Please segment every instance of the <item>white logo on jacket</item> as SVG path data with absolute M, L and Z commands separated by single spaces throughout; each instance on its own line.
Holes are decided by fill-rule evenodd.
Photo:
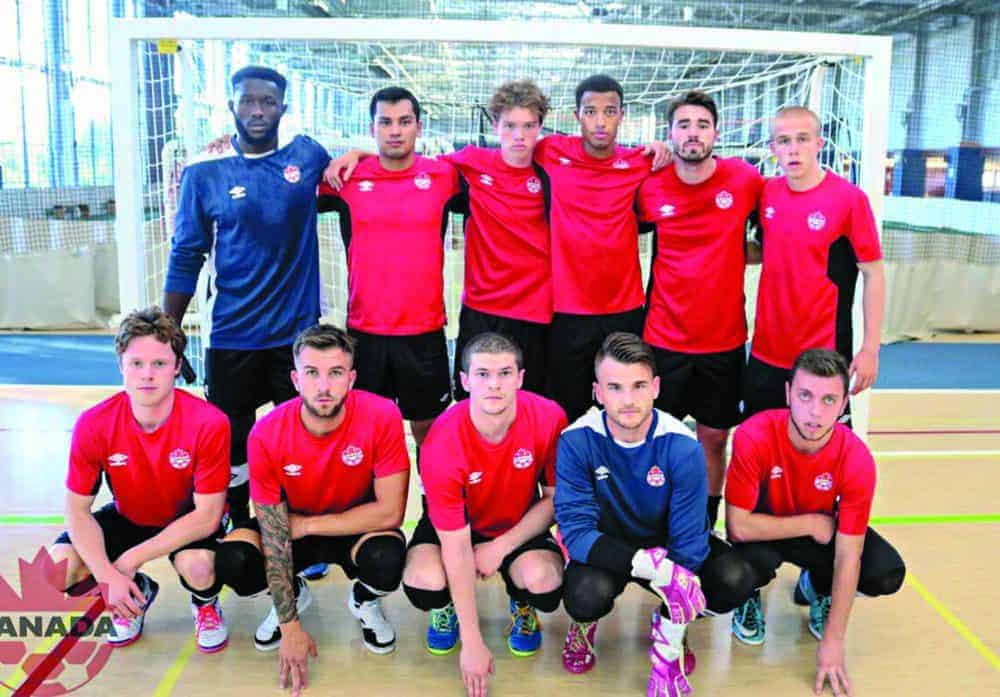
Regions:
M 128 455 L 123 453 L 115 453 L 108 457 L 108 463 L 110 467 L 117 467 L 126 466 L 128 462 Z
M 361 464 L 364 458 L 364 454 L 361 448 L 353 445 L 348 445 L 343 451 L 341 457 L 342 461 L 345 465 L 353 467 Z
M 513 460 L 513 466 L 517 469 L 525 469 L 531 466 L 534 462 L 533 453 L 529 450 L 524 448 L 520 448 L 514 453 Z
M 296 477 L 301 476 L 302 472 L 302 466 L 297 464 L 287 464 L 283 467 L 283 471 L 289 476 L 292 477 Z
M 426 172 L 421 172 L 414 177 L 414 185 L 420 190 L 430 190 L 432 182 L 431 178 Z
M 530 177 L 526 182 L 526 187 L 529 192 L 535 194 L 539 193 L 542 189 L 542 183 L 540 179 L 536 177 Z
M 825 227 L 826 219 L 822 212 L 816 211 L 808 215 L 807 222 L 809 228 L 814 231 L 818 231 Z
M 610 474 L 610 470 L 606 466 L 602 465 L 594 470 L 595 477 L 598 481 L 602 481 L 607 479 Z
M 168 458 L 169 464 L 175 469 L 181 470 L 189 466 L 191 462 L 191 455 L 186 450 L 178 448 L 170 452 Z
M 724 210 L 729 208 L 733 205 L 734 201 L 733 195 L 730 192 L 723 190 L 718 192 L 715 198 L 715 202 L 718 208 Z
M 468 478 L 468 483 L 471 485 L 479 484 L 482 480 L 484 474 L 480 471 L 476 471 L 474 472 L 470 472 Z
M 825 472 L 816 477 L 814 481 L 814 485 L 817 490 L 826 492 L 831 490 L 833 487 L 833 479 L 831 473 Z

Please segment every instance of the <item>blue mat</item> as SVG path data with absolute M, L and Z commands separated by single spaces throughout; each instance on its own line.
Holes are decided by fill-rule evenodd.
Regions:
M 109 335 L 0 334 L 0 384 L 91 385 L 119 385 L 121 380 L 113 345 L 113 337 Z M 883 346 L 880 355 L 880 373 L 876 388 L 1000 389 L 1000 344 L 908 342 Z

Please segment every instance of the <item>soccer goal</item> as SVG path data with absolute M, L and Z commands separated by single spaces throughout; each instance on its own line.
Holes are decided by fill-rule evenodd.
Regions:
M 509 79 L 532 77 L 549 95 L 554 109 L 544 124 L 547 130 L 575 133 L 574 86 L 584 77 L 601 71 L 617 78 L 625 88 L 628 114 L 618 136 L 621 143 L 641 143 L 666 136 L 665 110 L 670 98 L 693 87 L 711 92 L 720 107 L 719 154 L 745 157 L 768 175 L 776 170 L 767 146 L 769 117 L 781 106 L 804 103 L 820 115 L 827 144 L 822 155 L 825 165 L 854 181 L 869 194 L 877 219 L 881 218 L 887 132 L 891 37 L 570 22 L 532 23 L 485 21 L 233 18 L 114 19 L 112 37 L 114 144 L 119 286 L 123 311 L 161 300 L 179 177 L 185 161 L 216 137 L 234 132 L 227 106 L 229 74 L 247 63 L 261 63 L 282 71 L 289 78 L 282 138 L 307 132 L 335 155 L 351 146 L 370 146 L 368 104 L 372 92 L 391 83 L 409 88 L 425 108 L 422 152 L 431 155 L 472 144 L 489 145 L 494 141 L 485 106 L 494 87 Z M 343 249 L 334 214 L 319 217 L 320 250 L 326 317 L 342 323 L 347 295 Z M 463 255 L 462 227 L 454 221 L 448 234 L 445 275 L 450 337 L 454 337 L 461 294 Z M 185 327 L 194 341 L 190 354 L 198 374 L 202 375 L 196 300 Z M 856 404 L 855 424 L 865 433 L 867 408 Z M 748 273 L 748 308 L 752 317 L 756 275 Z M 647 273 L 651 240 L 645 238 L 641 247 Z M 856 307 L 856 341 L 860 341 L 860 316 Z

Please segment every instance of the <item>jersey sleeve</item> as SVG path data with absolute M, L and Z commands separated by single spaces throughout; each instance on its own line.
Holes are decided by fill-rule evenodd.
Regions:
M 697 572 L 708 554 L 708 535 L 706 510 L 707 504 L 707 475 L 703 448 L 698 442 L 685 437 L 683 443 L 671 447 L 669 469 L 671 480 L 671 489 L 668 519 L 668 554 L 671 559 L 692 571 Z
M 281 484 L 277 474 L 280 464 L 272 456 L 259 430 L 255 427 L 250 433 L 247 443 L 247 449 L 249 472 L 250 496 L 255 504 L 268 505 L 276 505 L 281 502 Z
M 174 226 L 165 284 L 165 292 L 174 292 L 190 295 L 194 294 L 199 273 L 206 257 L 212 247 L 212 222 L 205 211 L 199 185 L 198 169 L 190 166 L 182 173 L 176 213 L 174 217 Z
M 838 532 L 848 535 L 864 535 L 867 529 L 873 500 L 876 478 L 876 466 L 871 454 L 864 446 L 858 445 L 852 450 L 844 464 L 845 480 L 840 495 L 837 512 Z
M 727 503 L 752 512 L 756 508 L 760 492 L 759 459 L 752 439 L 743 426 L 737 428 L 734 434 L 732 455 L 727 472 L 725 487 L 725 497 Z
M 545 436 L 542 461 L 542 487 L 555 487 L 557 482 L 556 466 L 558 442 L 561 432 L 568 426 L 568 421 L 562 408 L 554 404 L 551 409 L 548 432 Z
M 440 438 L 424 443 L 421 449 L 421 478 L 427 501 L 427 511 L 433 527 L 438 530 L 449 531 L 460 530 L 469 523 L 466 516 L 464 483 L 467 468 L 457 461 L 458 447 L 451 448 L 445 439 Z
M 883 257 L 878 236 L 878 230 L 868 198 L 862 191 L 856 189 L 850 210 L 848 236 L 859 263 L 878 261 Z
M 102 459 L 97 440 L 84 415 L 77 421 L 73 431 L 69 459 L 69 465 L 66 483 L 67 489 L 82 496 L 94 496 L 98 493 L 101 483 Z
M 198 445 L 198 451 L 194 476 L 194 491 L 199 494 L 215 494 L 227 491 L 230 479 L 230 425 L 227 417 L 221 413 L 203 428 Z
M 385 412 L 381 418 L 382 422 L 378 438 L 373 467 L 374 476 L 377 478 L 389 476 L 400 472 L 409 470 L 410 464 L 408 453 L 406 449 L 402 417 L 398 407 L 392 405 Z
M 578 431 L 571 431 L 560 436 L 557 448 L 556 470 L 555 515 L 560 534 L 572 560 L 582 563 L 587 563 L 590 550 L 603 534 L 598 528 L 600 508 L 583 448 L 585 444 Z
M 657 204 L 659 199 L 657 195 L 660 177 L 654 174 L 645 179 L 640 186 L 637 194 L 636 205 L 638 217 L 640 222 L 654 222 L 664 217 L 661 213 Z
M 445 162 L 460 170 L 464 170 L 473 166 L 476 160 L 477 150 L 473 145 L 468 145 L 459 150 L 447 153 L 438 154 L 436 157 L 439 161 Z

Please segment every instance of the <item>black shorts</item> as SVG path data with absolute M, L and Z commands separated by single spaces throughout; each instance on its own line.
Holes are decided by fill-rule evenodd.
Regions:
M 745 350 L 743 346 L 724 352 L 698 354 L 677 352 L 653 346 L 660 383 L 659 396 L 656 401 L 656 407 L 668 412 L 680 420 L 690 414 L 699 424 L 718 429 L 728 429 L 740 423 L 740 404 L 745 363 Z
M 553 317 L 549 335 L 548 351 L 549 371 L 548 393 L 565 411 L 571 423 L 584 414 L 593 403 L 594 359 L 606 336 L 617 331 L 631 332 L 641 337 L 645 310 L 641 307 L 626 312 L 604 315 L 584 315 L 556 313 Z
M 423 334 L 406 336 L 376 335 L 349 329 L 349 334 L 357 341 L 354 365 L 357 375 L 354 387 L 372 392 L 396 401 L 405 420 L 422 420 L 433 419 L 447 408 L 451 401 L 450 380 L 447 347 L 443 329 Z
M 766 363 L 751 355 L 749 358 L 744 376 L 743 391 L 744 408 L 742 418 L 745 419 L 761 411 L 787 407 L 786 385 L 790 376 L 790 370 Z M 840 421 L 852 428 L 850 402 L 849 400 L 845 412 Z
M 331 563 L 339 565 L 350 580 L 358 577 L 358 566 L 351 557 L 351 551 L 362 537 L 367 533 L 360 534 L 337 536 L 307 536 L 292 541 L 292 554 L 293 570 L 296 574 L 313 565 L 321 563 Z M 233 530 L 242 529 L 251 530 L 260 534 L 259 522 L 255 517 L 236 526 Z M 401 539 L 406 539 L 401 530 L 379 532 L 397 533 Z
M 545 395 L 547 380 L 547 348 L 549 325 L 504 317 L 481 312 L 463 305 L 460 314 L 458 335 L 456 344 L 453 380 L 453 394 L 456 401 L 466 398 L 468 394 L 462 387 L 460 378 L 462 350 L 476 335 L 487 332 L 495 332 L 515 341 L 523 353 L 523 365 L 525 372 L 523 389 Z
M 120 513 L 112 502 L 92 513 L 102 531 L 106 554 L 109 560 L 113 562 L 130 549 L 150 539 L 160 533 L 164 528 L 152 526 L 141 526 L 134 523 Z M 217 545 L 217 541 L 226 535 L 224 529 L 220 526 L 216 533 L 208 537 L 191 542 L 169 553 L 171 563 L 179 552 L 190 549 L 203 549 L 214 551 Z M 55 539 L 55 544 L 72 544 L 68 531 L 64 531 Z
M 520 592 L 510 576 L 510 568 L 513 562 L 521 555 L 528 551 L 539 550 L 553 551 L 562 560 L 562 552 L 555 539 L 548 530 L 527 541 L 508 554 L 501 563 L 499 571 L 505 583 L 508 595 L 515 596 Z M 408 550 L 418 545 L 429 544 L 440 547 L 440 539 L 425 510 L 414 530 L 407 547 Z M 472 545 L 474 546 L 494 539 L 471 530 Z

